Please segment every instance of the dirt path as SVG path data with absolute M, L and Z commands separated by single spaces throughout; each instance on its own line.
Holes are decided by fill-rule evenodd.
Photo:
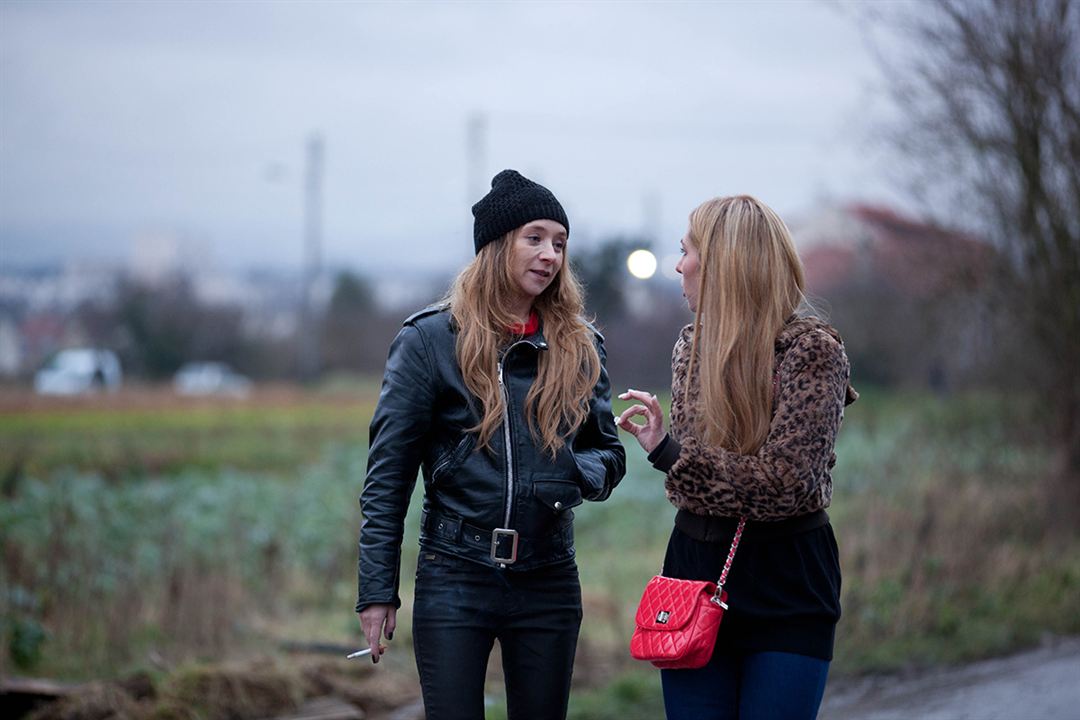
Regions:
M 913 720 L 1080 720 L 1080 638 L 1055 639 L 1039 649 L 1008 657 L 984 661 L 966 666 L 913 677 L 885 676 L 837 683 L 829 688 L 820 713 L 821 720 Z

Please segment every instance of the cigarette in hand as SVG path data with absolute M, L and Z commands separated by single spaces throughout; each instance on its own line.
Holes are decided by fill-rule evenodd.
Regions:
M 372 654 L 372 648 L 368 648 L 364 649 L 351 653 L 346 656 L 346 659 L 352 659 L 366 656 Z M 380 654 L 384 652 L 388 647 L 381 645 L 379 646 Z

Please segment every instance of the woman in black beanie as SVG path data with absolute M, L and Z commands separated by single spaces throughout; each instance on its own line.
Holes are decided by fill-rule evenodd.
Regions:
M 408 318 L 390 349 L 380 397 L 371 425 L 367 479 L 360 499 L 364 517 L 360 537 L 358 614 L 376 663 L 395 630 L 403 523 L 418 469 L 423 471 L 425 489 L 413 615 L 413 641 L 428 720 L 483 718 L 485 668 L 495 639 L 500 642 L 510 719 L 565 717 L 581 612 L 581 597 L 573 546 L 572 509 L 585 500 L 605 500 L 624 475 L 625 455 L 614 427 L 602 337 L 582 319 L 582 292 L 565 258 L 570 223 L 552 192 L 508 169 L 493 178 L 491 191 L 473 206 L 475 259 L 458 276 L 445 300 Z

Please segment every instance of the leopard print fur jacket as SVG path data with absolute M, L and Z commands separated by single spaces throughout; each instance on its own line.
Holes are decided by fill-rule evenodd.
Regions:
M 698 409 L 698 394 L 691 391 L 689 404 L 683 402 L 685 386 L 696 379 L 687 377 L 692 328 L 689 324 L 682 331 L 673 351 L 672 374 L 671 438 L 680 444 L 678 458 L 668 470 L 665 485 L 667 497 L 677 507 L 700 515 L 745 516 L 752 520 L 776 520 L 801 515 L 828 507 L 833 492 L 830 471 L 836 460 L 834 445 L 846 406 L 856 400 L 857 394 L 849 383 L 850 366 L 838 333 L 818 318 L 792 318 L 784 325 L 775 343 L 775 361 L 779 370 L 773 418 L 766 441 L 753 456 L 704 445 L 696 436 L 693 419 Z

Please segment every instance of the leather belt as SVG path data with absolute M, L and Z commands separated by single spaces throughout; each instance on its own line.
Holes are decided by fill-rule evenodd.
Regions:
M 748 521 L 744 529 L 743 540 L 769 539 L 790 536 L 822 527 L 829 522 L 828 513 L 823 509 L 808 514 L 776 521 Z M 730 542 L 738 523 L 738 518 L 699 515 L 680 508 L 675 517 L 675 526 L 683 533 L 696 540 L 708 542 Z
M 489 560 L 496 564 L 506 566 L 521 560 L 528 560 L 540 555 L 565 551 L 572 548 L 572 535 L 568 531 L 572 524 L 568 523 L 546 536 L 532 538 L 519 535 L 515 530 L 502 528 L 488 529 L 473 525 L 454 515 L 433 510 L 423 510 L 421 525 L 424 534 L 467 550 L 468 555 L 477 559 L 481 553 Z

